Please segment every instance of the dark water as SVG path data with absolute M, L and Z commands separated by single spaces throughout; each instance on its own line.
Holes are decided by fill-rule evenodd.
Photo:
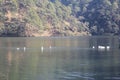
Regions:
M 45 37 L 41 38 L 0 38 L 0 80 L 120 80 L 120 57 L 119 42 L 118 37 L 67 37 L 61 38 L 57 37 L 55 38 L 50 38 Z M 102 46 L 104 47 L 109 46 L 110 48 L 108 49 L 104 48 L 99 50 L 98 46 Z M 94 50 L 93 48 L 94 45 Z

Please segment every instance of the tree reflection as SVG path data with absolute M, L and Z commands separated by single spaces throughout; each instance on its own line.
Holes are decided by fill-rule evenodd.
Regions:
M 75 40 L 73 39 L 59 39 L 61 40 L 56 39 L 50 40 L 51 41 L 45 39 L 39 40 L 41 39 L 30 39 L 26 40 L 24 39 L 21 41 L 14 41 L 10 39 L 4 40 L 1 42 L 6 43 L 4 46 L 7 46 L 7 48 L 0 48 L 1 53 L 0 54 L 3 56 L 0 56 L 0 80 L 69 80 L 65 78 L 69 78 L 75 80 L 83 80 L 88 79 L 100 80 L 104 80 L 107 78 L 113 78 L 117 76 L 119 77 L 120 75 L 120 68 L 119 70 L 120 64 L 120 54 L 120 50 L 116 48 L 118 44 L 117 45 L 118 42 L 116 38 L 99 38 L 95 37 L 97 38 L 86 38 L 82 39 L 76 38 Z M 90 49 L 88 48 L 94 45 L 96 46 L 101 45 L 111 45 L 112 47 L 113 48 L 109 51 L 106 50 L 102 51 Z M 34 48 L 35 47 L 40 48 L 41 45 L 47 46 L 51 45 L 56 46 L 56 49 L 52 49 L 51 51 L 46 49 L 42 54 L 39 49 L 31 49 Z M 28 48 L 32 48 L 25 51 L 22 50 L 24 49 L 17 50 L 13 48 L 10 47 L 14 47 L 19 45 L 18 44 L 21 44 L 18 46 L 25 46 Z M 65 47 L 60 49 L 59 47 L 65 45 Z M 82 48 L 87 48 L 85 49 L 80 49 Z M 0 45 L 4 45 L 2 43 Z M 23 45 L 22 43 L 23 41 Z M 47 43 L 48 41 L 48 45 Z M 66 46 L 65 44 L 66 42 Z

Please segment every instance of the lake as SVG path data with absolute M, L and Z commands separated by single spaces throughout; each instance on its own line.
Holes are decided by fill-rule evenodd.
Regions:
M 102 36 L 100 37 L 94 36 L 96 37 L 49 37 L 29 38 L 14 38 L 16 37 L 10 38 L 0 38 L 0 80 L 120 80 L 120 51 L 119 47 L 120 43 L 119 44 L 119 39 L 117 36 L 113 37 Z

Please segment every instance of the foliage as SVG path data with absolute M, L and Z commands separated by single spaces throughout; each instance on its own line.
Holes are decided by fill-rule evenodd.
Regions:
M 17 31 L 19 29 L 19 25 L 21 24 L 17 25 L 15 20 L 18 20 L 19 22 L 19 23 L 23 23 L 28 24 L 24 27 L 30 28 L 30 26 L 38 27 L 39 31 L 45 31 L 47 30 L 53 33 L 53 34 L 57 34 L 62 35 L 63 33 L 67 34 L 67 31 L 71 32 L 72 34 L 73 30 L 70 30 L 74 27 L 78 27 L 75 29 L 79 29 L 76 31 L 80 32 L 85 30 L 81 22 L 79 22 L 77 18 L 72 15 L 72 8 L 69 6 L 64 5 L 60 0 L 0 0 L 0 23 L 1 21 L 4 25 L 5 30 L 4 32 L 3 30 L 3 34 L 7 33 L 5 31 L 7 31 L 9 33 L 14 33 L 14 30 L 15 29 L 16 29 L 15 31 Z M 6 27 L 6 23 L 9 23 L 9 30 L 7 25 L 7 29 Z M 65 30 L 66 26 L 68 28 L 66 32 Z M 19 34 L 16 32 L 15 33 L 15 34 Z M 12 28 L 14 28 L 13 31 Z M 14 20 L 12 20 L 13 18 Z M 20 32 L 19 30 L 18 32 Z M 29 24 L 29 27 L 28 25 Z
M 120 22 L 120 1 L 118 0 L 61 0 L 62 3 L 66 5 L 71 6 L 72 10 L 72 14 L 77 17 L 81 17 L 78 19 L 82 22 L 88 22 L 89 24 L 89 28 L 92 34 L 95 35 L 103 35 L 107 33 L 115 35 L 119 35 L 120 33 L 120 26 L 119 28 Z M 84 18 L 81 18 L 82 17 Z
M 32 28 L 29 26 L 32 26 L 39 29 L 37 30 L 40 31 L 48 31 L 52 33 L 52 34 L 67 35 L 76 35 L 76 33 L 87 32 L 89 35 L 89 32 L 94 35 L 105 35 L 106 33 L 108 34 L 119 35 L 120 33 L 119 24 L 120 26 L 120 1 L 118 0 L 0 0 L 0 24 L 3 24 L 1 25 L 0 26 L 0 33 L 3 34 L 5 33 L 3 29 L 7 29 L 5 25 L 7 24 L 5 23 L 12 23 L 12 25 L 15 24 L 14 27 L 16 30 L 20 28 L 18 26 L 23 23 L 25 23 L 24 29 L 27 28 Z M 19 25 L 17 25 L 15 20 L 19 21 Z M 10 26 L 11 28 L 13 27 L 11 26 Z

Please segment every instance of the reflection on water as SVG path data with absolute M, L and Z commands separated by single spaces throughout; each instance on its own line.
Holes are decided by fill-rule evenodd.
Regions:
M 0 80 L 120 80 L 120 50 L 118 49 L 119 45 L 118 41 L 118 37 L 78 37 L 58 38 L 49 38 L 43 37 L 45 38 L 0 38 Z M 110 46 L 110 50 L 104 49 L 99 49 L 98 46 Z M 93 50 L 93 46 L 95 47 Z

